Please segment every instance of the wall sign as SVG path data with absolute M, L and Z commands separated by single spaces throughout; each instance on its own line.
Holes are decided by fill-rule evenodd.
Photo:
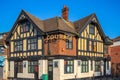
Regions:
M 55 34 L 53 35 L 47 35 L 46 40 L 45 38 L 45 42 L 52 41 L 52 40 L 56 40 L 63 39 L 63 40 L 70 39 L 71 41 L 72 37 L 71 35 L 61 34 Z

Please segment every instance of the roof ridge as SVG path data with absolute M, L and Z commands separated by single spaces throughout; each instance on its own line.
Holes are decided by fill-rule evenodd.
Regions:
M 33 17 L 42 21 L 41 19 L 35 16 L 28 12 L 24 10 L 21 10 L 28 15 L 29 17 L 29 15 Z
M 89 15 L 82 18 L 78 20 L 74 21 L 75 22 L 82 20 L 88 17 L 90 18 L 91 17 L 95 15 L 95 13 L 93 13 Z

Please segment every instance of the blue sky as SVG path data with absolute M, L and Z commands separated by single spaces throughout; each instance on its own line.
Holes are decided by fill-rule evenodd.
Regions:
M 120 20 L 120 0 L 1 0 L 0 3 L 0 33 L 5 32 L 6 32 L 10 31 L 14 24 L 21 10 L 23 9 L 37 17 L 41 19 L 41 20 L 45 20 L 45 19 L 57 16 L 61 16 L 61 10 L 65 4 L 66 5 L 69 7 L 69 20 L 71 21 L 75 21 L 92 13 L 96 13 L 96 14 L 104 32 L 105 32 L 105 34 L 111 38 L 116 38 L 114 37 L 120 36 L 120 24 L 119 26 Z

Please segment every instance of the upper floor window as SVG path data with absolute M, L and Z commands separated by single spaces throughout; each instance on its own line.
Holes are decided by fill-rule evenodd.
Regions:
M 90 40 L 88 40 L 87 45 L 88 47 L 89 45 L 88 49 L 89 51 L 93 51 L 96 52 L 97 50 L 97 42 Z
M 73 43 L 72 39 L 66 39 L 66 48 L 68 49 L 72 49 L 73 45 Z
M 33 39 L 28 39 L 28 50 L 33 50 L 37 49 L 37 39 L 35 38 Z
M 21 40 L 19 41 L 15 41 L 14 44 L 14 51 L 22 51 L 23 49 L 23 41 Z
M 64 73 L 73 73 L 74 71 L 74 61 L 72 60 L 65 60 L 64 63 Z
M 30 23 L 28 22 L 26 22 L 22 24 L 21 27 L 21 33 L 28 32 L 30 27 Z
M 92 34 L 96 33 L 95 32 L 95 30 L 94 25 L 90 25 L 89 33 Z

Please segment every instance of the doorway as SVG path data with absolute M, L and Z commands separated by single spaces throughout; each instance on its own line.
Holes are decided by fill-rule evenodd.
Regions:
M 48 80 L 53 80 L 53 60 L 48 60 Z
M 14 64 L 14 78 L 17 78 L 18 68 L 18 63 L 16 61 Z

